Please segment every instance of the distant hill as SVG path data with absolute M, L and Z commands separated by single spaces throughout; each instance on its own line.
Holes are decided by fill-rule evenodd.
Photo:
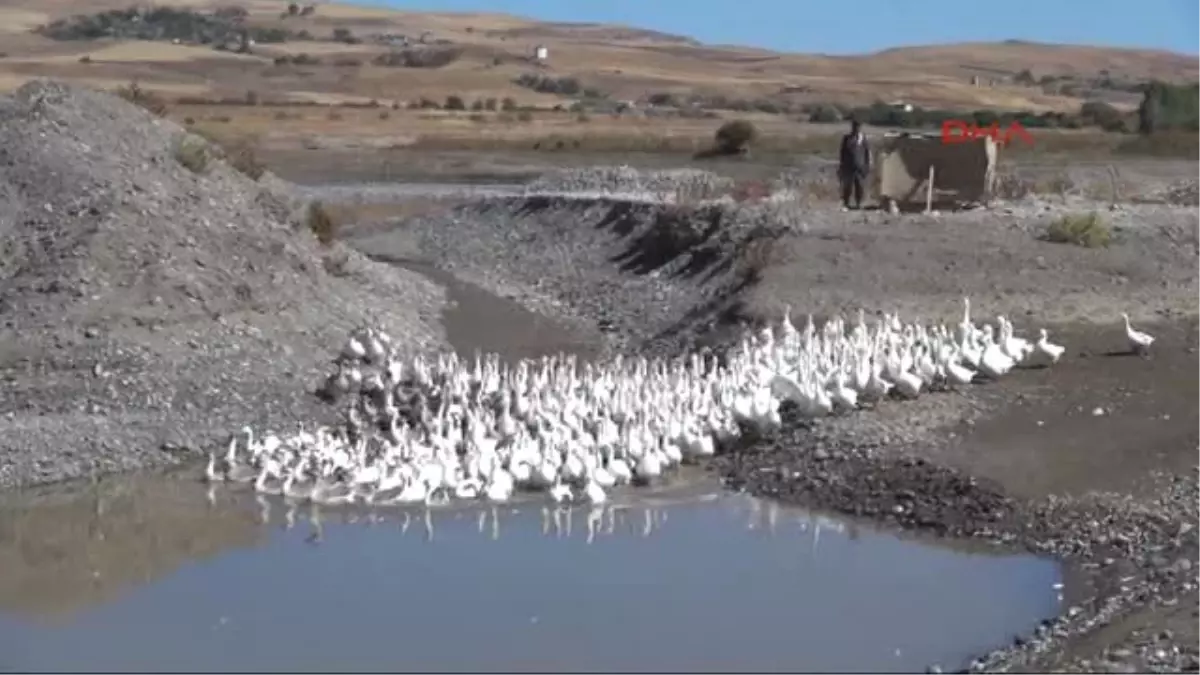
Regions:
M 1103 100 L 1126 109 L 1137 104 L 1136 86 L 1151 77 L 1174 81 L 1195 81 L 1199 76 L 1196 57 L 1163 51 L 1043 44 L 1016 41 L 905 47 L 852 57 L 782 53 L 756 48 L 704 45 L 690 38 L 624 26 L 584 23 L 555 23 L 490 13 L 424 13 L 335 4 L 306 5 L 264 0 L 191 2 L 165 0 L 155 6 L 179 11 L 155 13 L 153 22 L 123 14 L 72 22 L 68 16 L 126 9 L 131 3 L 118 0 L 5 0 L 0 7 L 0 89 L 11 89 L 33 76 L 54 76 L 113 86 L 136 78 L 146 87 L 193 97 L 256 96 L 328 101 L 362 99 L 397 100 L 497 97 L 540 106 L 587 94 L 636 101 L 655 94 L 766 103 L 785 110 L 811 103 L 869 104 L 880 99 L 936 108 L 975 108 L 1075 111 L 1084 100 Z M 547 51 L 544 63 L 531 57 L 539 44 Z M 238 52 L 243 34 L 253 41 L 246 54 Z M 576 84 L 562 88 L 552 83 L 566 79 Z

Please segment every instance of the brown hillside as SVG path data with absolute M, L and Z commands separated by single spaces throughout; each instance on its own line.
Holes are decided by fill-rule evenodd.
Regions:
M 253 89 L 261 96 L 326 101 L 364 99 L 396 100 L 441 99 L 454 93 L 469 98 L 511 96 L 523 104 L 550 105 L 565 99 L 516 86 L 512 79 L 535 70 L 551 77 L 571 76 L 615 98 L 632 101 L 658 91 L 799 102 L 869 103 L 875 100 L 902 100 L 929 107 L 979 107 L 1074 111 L 1085 98 L 1099 98 L 1123 105 L 1133 105 L 1138 97 L 1095 82 L 1104 76 L 1121 85 L 1149 79 L 1194 80 L 1199 76 L 1196 57 L 1160 51 L 1013 42 L 909 47 L 850 57 L 778 53 L 761 49 L 704 45 L 689 38 L 615 25 L 549 23 L 500 14 L 411 12 L 321 3 L 311 16 L 286 16 L 287 2 L 260 0 L 163 1 L 156 4 L 205 11 L 238 3 L 248 11 L 247 25 L 309 32 L 313 39 L 254 45 L 251 55 L 216 50 L 209 46 L 115 39 L 58 42 L 29 32 L 37 26 L 75 14 L 127 8 L 130 0 L 0 0 L 0 33 L 5 54 L 0 60 L 0 89 L 11 89 L 37 76 L 77 79 L 108 88 L 137 77 L 144 86 L 178 95 L 240 96 Z M 438 69 L 372 65 L 372 59 L 398 47 L 380 42 L 389 33 L 463 50 L 459 59 Z M 1058 77 L 1054 84 L 1021 86 L 1012 79 L 1025 69 L 1036 78 Z M 279 66 L 275 59 L 304 53 L 318 58 L 321 63 Z M 550 58 L 540 67 L 529 58 L 535 44 L 546 45 Z M 346 29 L 361 43 L 348 44 L 331 40 L 334 29 Z

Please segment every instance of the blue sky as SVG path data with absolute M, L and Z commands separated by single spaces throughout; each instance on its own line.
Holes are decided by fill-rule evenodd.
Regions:
M 1166 49 L 1191 54 L 1200 53 L 1200 3 L 1194 0 L 1005 0 L 986 4 L 964 0 L 850 0 L 428 0 L 357 0 L 400 8 L 436 11 L 488 11 L 508 13 L 545 20 L 617 23 L 688 35 L 709 43 L 752 45 L 787 51 L 836 54 L 859 53 L 906 45 L 1015 39 L 1032 41 Z

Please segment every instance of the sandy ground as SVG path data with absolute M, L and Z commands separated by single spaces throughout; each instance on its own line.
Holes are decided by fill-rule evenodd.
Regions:
M 820 317 L 861 308 L 935 320 L 957 319 L 963 294 L 972 297 L 977 321 L 1006 313 L 1024 334 L 1044 325 L 1069 352 L 1054 368 L 1023 370 L 1000 382 L 957 393 L 929 394 L 914 402 L 885 402 L 870 410 L 812 425 L 798 424 L 722 456 L 713 467 L 735 487 L 947 536 L 974 538 L 1060 556 L 1072 569 L 1071 610 L 1006 649 L 980 658 L 971 669 L 1013 671 L 1194 671 L 1197 666 L 1197 355 L 1196 207 L 1123 204 L 1115 208 L 1074 196 L 1060 201 L 1036 199 L 971 213 L 909 216 L 841 212 L 827 205 L 808 209 L 801 231 L 777 238 L 757 283 L 732 287 L 726 274 L 684 274 L 684 263 L 621 269 L 620 256 L 646 241 L 640 224 L 609 231 L 614 205 L 467 206 L 387 224 L 365 223 L 356 246 L 383 259 L 427 260 L 550 314 L 594 325 L 619 345 L 650 344 L 667 332 L 705 333 L 733 324 L 777 318 L 785 305 Z M 1090 209 L 1103 211 L 1117 234 L 1113 245 L 1100 250 L 1046 242 L 1038 237 L 1051 218 Z M 1159 338 L 1149 359 L 1128 355 L 1118 315 L 1125 310 Z M 1122 169 L 1160 181 L 1180 177 L 1180 167 L 1147 165 Z M 531 332 L 492 323 L 486 329 L 531 341 Z M 593 249 L 594 265 L 581 252 Z

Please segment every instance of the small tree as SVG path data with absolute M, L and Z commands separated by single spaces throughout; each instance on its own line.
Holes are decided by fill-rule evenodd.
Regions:
M 297 4 L 293 2 L 288 4 L 287 9 L 287 13 L 291 16 L 295 16 L 299 14 L 300 8 Z
M 1138 109 L 1139 122 L 1138 126 L 1140 134 L 1150 134 L 1156 131 L 1161 125 L 1162 110 L 1160 86 L 1156 81 L 1144 87 L 1143 98 Z
M 738 119 L 727 122 L 716 131 L 714 149 L 723 154 L 739 154 L 746 151 L 748 147 L 757 137 L 757 129 L 750 121 Z
M 813 123 L 833 123 L 841 121 L 842 117 L 841 111 L 837 108 L 831 105 L 820 104 L 811 109 L 809 116 L 809 121 Z
M 455 95 L 451 95 L 446 98 L 444 105 L 444 109 L 458 111 L 466 110 L 466 105 L 464 100 L 459 96 Z

